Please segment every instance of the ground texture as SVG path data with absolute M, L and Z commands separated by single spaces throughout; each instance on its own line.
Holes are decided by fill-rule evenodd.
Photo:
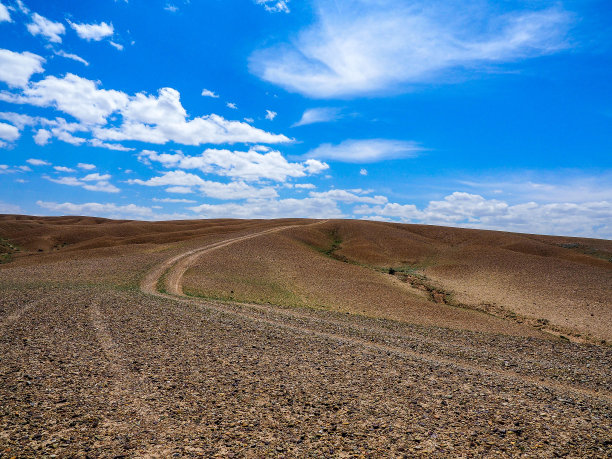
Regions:
M 588 327 L 591 314 L 609 315 L 609 242 L 531 237 L 482 232 L 390 225 L 386 236 L 375 223 L 292 221 L 225 221 L 154 224 L 83 219 L 47 219 L 4 217 L 0 229 L 11 258 L 0 267 L 0 457 L 214 457 L 354 457 L 443 456 L 610 457 L 612 453 L 612 348 L 598 342 L 608 336 Z M 597 304 L 595 310 L 580 308 L 581 290 L 572 293 L 576 322 L 561 323 L 562 314 L 553 309 L 546 325 L 531 319 L 553 307 L 538 305 L 538 294 L 530 296 L 538 308 L 511 309 L 513 296 L 499 286 L 491 293 L 475 291 L 472 285 L 488 285 L 476 274 L 489 265 L 498 271 L 491 284 L 507 275 L 516 252 L 527 270 L 547 259 L 549 269 L 525 286 L 526 290 L 561 278 L 570 283 L 582 274 Z M 509 238 L 527 240 L 554 253 L 534 254 L 531 246 L 506 248 Z M 572 341 L 555 336 L 553 328 L 567 330 Z M 487 313 L 476 307 L 494 303 L 497 308 Z M 497 251 L 503 254 L 496 265 L 489 257 Z M 569 262 L 576 275 L 557 267 Z M 452 244 L 465 254 L 460 256 L 444 244 Z M 206 272 L 218 277 L 219 283 L 209 281 Z M 462 275 L 467 281 L 450 290 Z M 450 234 L 460 242 L 443 240 Z

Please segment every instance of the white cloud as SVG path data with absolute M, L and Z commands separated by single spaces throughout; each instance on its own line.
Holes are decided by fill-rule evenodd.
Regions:
M 201 93 L 202 96 L 207 97 L 215 98 L 219 98 L 219 95 L 218 95 L 212 91 L 207 89 L 203 89 Z
M 241 181 L 234 181 L 227 183 L 222 183 L 205 180 L 194 174 L 184 172 L 179 170 L 166 172 L 161 176 L 154 177 L 145 181 L 139 179 L 129 180 L 128 183 L 149 186 L 166 186 L 181 187 L 179 192 L 184 192 L 188 189 L 193 192 L 192 187 L 198 188 L 199 192 L 206 196 L 218 199 L 229 200 L 251 198 L 274 198 L 279 195 L 274 188 L 270 187 L 256 188 Z M 177 192 L 175 188 L 170 192 Z
M 366 196 L 355 194 L 352 190 L 333 189 L 323 192 L 310 192 L 308 196 L 315 198 L 326 198 L 345 203 L 357 203 L 380 204 L 386 204 L 389 200 L 384 196 Z
M 12 22 L 12 20 L 10 16 L 10 14 L 6 6 L 1 3 L 0 4 L 0 22 Z
M 99 89 L 96 82 L 68 73 L 64 78 L 49 76 L 40 81 L 29 84 L 16 99 L 10 100 L 4 99 L 10 102 L 23 103 L 45 107 L 52 107 L 71 115 L 83 123 L 98 124 L 104 124 L 108 116 L 126 105 L 129 97 L 124 93 L 119 91 Z
M 7 203 L 3 202 L 0 201 L 0 213 L 5 214 L 21 214 L 24 212 L 23 211 L 20 206 Z
M 28 7 L 24 4 L 22 0 L 16 0 L 16 3 L 19 10 L 26 15 L 30 13 L 30 11 Z
M 30 170 L 32 169 L 27 166 L 23 165 L 19 166 L 9 166 L 4 164 L 0 164 L 0 174 L 9 174 L 27 172 L 32 171 Z
M 75 54 L 68 53 L 62 50 L 60 50 L 55 52 L 55 54 L 61 57 L 67 58 L 81 63 L 85 65 L 85 66 L 89 66 L 89 62 L 84 59 L 81 57 Z
M 18 128 L 14 126 L 6 123 L 0 122 L 0 139 L 12 142 L 16 140 L 20 137 L 20 133 Z
M 41 35 L 48 39 L 50 42 L 57 43 L 61 43 L 62 39 L 61 35 L 65 34 L 65 28 L 63 24 L 58 22 L 54 22 L 36 13 L 31 16 L 33 22 L 27 25 L 27 29 L 33 36 Z
M 231 102 L 227 102 L 226 105 L 228 108 L 233 109 L 237 109 L 237 105 L 236 104 Z
M 193 193 L 193 191 L 191 187 L 181 186 L 174 186 L 166 188 L 166 192 L 172 193 L 183 194 L 188 194 Z
M 98 139 L 91 139 L 88 143 L 93 146 L 96 147 L 105 148 L 110 150 L 119 151 L 123 151 L 125 152 L 134 150 L 134 148 L 125 147 L 125 146 L 119 144 L 115 144 L 104 142 Z
M 340 111 L 338 108 L 328 107 L 321 108 L 314 108 L 305 110 L 300 120 L 291 126 L 296 127 L 306 125 L 323 122 L 328 122 L 337 120 L 340 116 Z
M 266 112 L 265 119 L 270 120 L 274 120 L 278 113 L 270 110 L 266 110 Z
M 343 218 L 345 216 L 333 200 L 313 198 L 296 199 L 292 199 L 269 200 L 265 199 L 261 200 L 250 200 L 244 203 L 206 204 L 188 208 L 196 213 L 199 218 L 321 218 Z
M 367 206 L 358 207 L 353 210 L 355 214 L 372 216 L 380 218 L 396 218 L 404 222 L 435 224 L 449 226 L 456 226 L 530 233 L 584 236 L 589 237 L 612 238 L 612 201 L 593 201 L 578 203 L 545 203 L 527 202 L 511 205 L 504 201 L 493 199 L 486 199 L 482 196 L 461 192 L 455 192 L 440 201 L 432 201 L 422 210 L 411 204 L 404 205 L 393 203 L 371 207 Z
M 170 203 L 196 203 L 196 201 L 194 200 L 189 199 L 173 198 L 155 198 L 151 199 L 155 202 Z
M 109 174 L 101 175 L 97 173 L 93 173 L 85 176 L 80 179 L 73 177 L 65 177 L 55 178 L 44 176 L 44 178 L 52 182 L 64 185 L 81 187 L 87 190 L 92 191 L 112 193 L 116 193 L 120 191 L 116 186 L 112 185 L 109 181 L 111 177 Z
M 368 174 L 368 173 L 367 169 L 363 168 L 361 170 L 360 168 L 359 174 L 363 176 L 367 176 Z
M 27 163 L 34 166 L 47 166 L 51 165 L 51 163 L 45 160 L 31 158 L 26 160 Z
M 86 40 L 91 41 L 99 41 L 114 34 L 114 29 L 112 24 L 107 24 L 106 22 L 102 22 L 98 24 L 93 24 L 75 23 L 68 21 L 70 25 L 76 32 L 79 37 Z
M 307 157 L 354 163 L 370 163 L 384 160 L 411 157 L 416 156 L 418 152 L 423 151 L 423 148 L 413 142 L 383 139 L 364 139 L 362 140 L 347 140 L 337 145 L 327 144 L 323 144 L 307 153 Z
M 116 49 L 120 51 L 123 51 L 124 47 L 122 44 L 114 42 L 115 41 L 110 40 L 109 43 L 112 46 Z
M 94 181 L 107 181 L 112 177 L 110 176 L 112 175 L 108 174 L 90 173 L 83 177 L 81 180 L 89 182 Z
M 29 104 L 44 107 L 52 107 L 76 118 L 81 124 L 77 127 L 71 126 L 71 130 L 61 129 L 63 140 L 71 143 L 84 142 L 85 140 L 66 135 L 78 131 L 90 131 L 95 139 L 102 141 L 122 141 L 133 140 L 159 144 L 163 144 L 171 141 L 187 145 L 231 143 L 283 143 L 292 141 L 287 136 L 267 132 L 240 121 L 231 121 L 215 114 L 187 119 L 187 113 L 180 101 L 180 93 L 172 88 L 163 88 L 158 91 L 157 97 L 143 93 L 130 96 L 122 91 L 99 89 L 99 83 L 69 73 L 62 78 L 51 76 L 37 82 L 30 83 L 18 94 L 0 91 L 0 100 L 12 103 Z M 119 114 L 123 117 L 116 127 L 106 124 L 114 112 Z
M 286 160 L 279 151 L 266 149 L 262 152 L 257 151 L 257 146 L 247 151 L 232 151 L 224 149 L 208 149 L 198 156 L 189 156 L 182 153 L 170 154 L 159 154 L 155 152 L 145 150 L 139 156 L 140 160 L 160 162 L 164 167 L 184 169 L 198 169 L 204 173 L 225 176 L 248 181 L 266 179 L 283 182 L 290 177 L 303 177 L 309 174 L 315 174 L 327 169 L 328 165 L 317 160 L 308 160 L 302 163 L 292 163 Z
M 23 87 L 27 85 L 30 78 L 33 74 L 43 72 L 42 64 L 45 62 L 45 59 L 35 54 L 28 52 L 19 53 L 4 49 L 0 49 L 0 81 L 6 82 L 9 86 L 18 87 Z
M 96 168 L 96 166 L 92 164 L 84 163 L 79 163 L 78 162 L 77 167 L 84 170 L 92 170 Z
M 303 184 L 297 184 L 293 185 L 294 188 L 299 189 L 314 189 L 317 187 L 313 184 L 309 183 L 305 183 Z
M 50 139 L 54 136 L 53 135 L 49 130 L 45 129 L 38 129 L 34 135 L 33 134 L 33 139 L 36 144 L 40 146 L 43 146 L 48 144 Z
M 492 194 L 501 195 L 516 202 L 520 201 L 531 200 L 539 202 L 573 202 L 602 201 L 612 201 L 612 172 L 602 173 L 593 176 L 585 175 L 577 171 L 570 171 L 542 173 L 538 173 L 522 170 L 520 174 L 506 173 L 502 176 L 482 176 L 475 180 L 460 180 L 456 182 L 464 188 L 469 188 L 473 194 Z
M 520 59 L 552 53 L 567 47 L 564 37 L 570 22 L 570 15 L 557 7 L 535 11 L 529 10 L 498 14 L 494 11 L 494 2 L 489 6 L 478 0 L 459 2 L 427 2 L 423 0 L 399 3 L 389 0 L 346 0 L 340 9 L 336 0 L 315 0 L 316 22 L 288 42 L 255 52 L 250 59 L 250 69 L 262 79 L 307 96 L 320 98 L 341 97 L 375 93 L 405 91 L 412 85 L 441 81 L 451 72 L 468 74 L 486 65 L 506 63 Z
M 29 116 L 29 115 L 20 114 L 13 112 L 0 112 L 0 119 L 8 121 L 21 130 L 25 127 L 34 125 L 38 123 L 38 118 Z
M 255 3 L 264 7 L 266 11 L 275 13 L 278 12 L 289 13 L 290 11 L 288 4 L 290 0 L 255 0 Z
M 64 172 L 68 173 L 75 172 L 75 170 L 71 168 L 63 166 L 54 166 L 54 169 L 59 172 Z
M 164 8 L 164 10 L 169 11 L 173 13 L 177 11 L 178 11 L 178 7 L 172 4 L 167 4 Z
M 107 204 L 91 202 L 90 203 L 78 204 L 68 202 L 62 203 L 49 202 L 41 201 L 37 201 L 37 205 L 42 208 L 56 212 L 60 212 L 72 215 L 81 215 L 104 216 L 111 218 L 121 217 L 150 218 L 154 216 L 152 209 L 134 204 L 120 205 L 112 203 Z

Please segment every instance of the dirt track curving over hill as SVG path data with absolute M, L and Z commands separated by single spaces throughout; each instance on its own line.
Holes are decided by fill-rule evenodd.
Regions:
M 535 244 L 587 244 L 598 249 L 597 256 L 559 245 L 560 253 L 524 257 L 548 257 L 553 272 L 557 258 L 606 272 L 607 265 L 598 263 L 610 248 L 607 241 L 553 242 L 541 237 L 458 230 L 411 228 L 403 237 L 426 242 L 401 245 L 392 224 L 386 236 L 374 223 L 302 220 L 145 223 L 76 219 L 5 218 L 10 225 L 0 219 L 0 236 L 17 245 L 28 239 L 32 245 L 0 267 L 0 455 L 30 457 L 45 455 L 87 457 L 336 456 L 576 456 L 609 457 L 612 453 L 612 351 L 608 345 L 568 342 L 530 324 L 435 300 L 436 291 L 421 290 L 418 285 L 435 283 L 429 270 L 450 257 L 443 234 L 455 234 L 474 252 L 474 239 L 533 238 Z M 410 298 L 393 307 L 361 310 L 363 291 L 385 287 Z M 218 289 L 235 285 L 233 294 L 265 301 L 241 302 L 218 295 L 223 301 L 184 295 L 199 287 L 198 295 L 217 295 L 203 275 L 231 278 Z M 337 283 L 341 272 L 349 286 L 336 287 L 342 293 L 354 287 L 345 311 L 321 292 L 329 278 Z M 73 235 L 74 245 L 61 246 L 70 231 L 90 236 Z M 39 238 L 49 241 L 51 249 L 38 253 Z M 275 275 L 284 290 L 262 280 Z M 591 290 L 605 291 L 606 285 L 592 281 Z M 505 250 L 490 240 L 486 251 Z M 275 297 L 282 305 L 269 304 L 264 300 Z M 246 275 L 251 284 L 234 280 Z M 425 271 L 413 270 L 420 262 Z M 217 273 L 207 264 L 217 263 Z M 401 271 L 389 274 L 389 266 Z

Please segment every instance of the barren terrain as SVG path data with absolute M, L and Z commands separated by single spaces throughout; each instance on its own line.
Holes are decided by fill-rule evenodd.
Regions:
M 351 221 L 280 220 L 260 221 L 219 220 L 147 223 L 78 217 L 0 216 L 0 457 L 209 457 L 213 456 L 264 457 L 528 456 L 610 457 L 612 453 L 612 282 L 612 241 L 540 236 L 423 226 Z

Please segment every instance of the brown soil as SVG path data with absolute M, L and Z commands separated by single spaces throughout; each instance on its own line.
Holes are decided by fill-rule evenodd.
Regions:
M 470 309 L 480 304 L 462 304 L 464 292 L 450 289 L 454 281 L 473 296 L 473 288 L 488 284 L 475 275 L 487 267 L 495 271 L 485 302 L 502 304 L 503 286 L 513 269 L 532 273 L 525 287 L 535 303 L 540 304 L 539 288 L 560 280 L 569 284 L 575 320 L 566 325 L 575 333 L 591 324 L 579 301 L 586 292 L 605 300 L 608 290 L 610 242 L 366 222 L 288 220 L 276 221 L 122 222 L 74 217 L 56 219 L 0 216 L 0 236 L 20 249 L 0 269 L 0 457 L 92 457 L 331 456 L 573 456 L 609 457 L 612 453 L 612 351 L 609 346 L 570 342 L 545 332 L 520 316 L 548 310 L 531 308 L 509 317 L 515 303 L 504 303 L 493 315 Z M 183 292 L 219 297 L 222 301 L 185 296 Z M 602 317 L 610 313 L 610 302 L 601 306 Z M 583 333 L 600 338 L 596 327 Z M 588 288 L 577 288 L 579 278 L 588 283 Z

